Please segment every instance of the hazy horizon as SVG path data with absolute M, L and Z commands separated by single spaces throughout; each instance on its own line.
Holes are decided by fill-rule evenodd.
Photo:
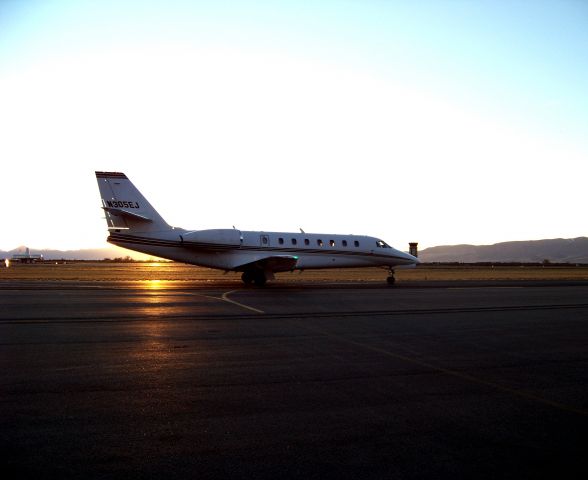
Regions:
M 20 245 L 65 250 L 109 247 L 94 170 L 123 171 L 170 224 L 188 229 L 231 228 L 246 230 L 323 232 L 377 236 L 403 251 L 411 240 L 422 247 L 462 244 L 488 245 L 500 242 L 587 236 L 584 223 L 585 181 L 588 171 L 588 3 L 573 1 L 392 1 L 242 2 L 134 1 L 33 0 L 0 2 L 0 155 L 4 180 L 0 200 L 5 208 L 0 248 L 6 251 Z
M 48 251 L 71 252 L 88 251 L 92 252 L 107 251 L 111 251 L 114 257 L 122 257 L 129 256 L 134 259 L 145 260 L 158 257 L 149 254 L 145 254 L 107 243 L 105 247 L 93 247 L 68 249 L 48 248 L 38 248 L 34 246 L 26 245 L 20 245 L 16 247 L 8 249 L 4 249 L 0 248 L 0 252 L 13 252 L 15 251 L 24 252 L 28 247 L 31 253 Z M 458 244 L 436 245 L 424 247 L 419 246 L 419 252 L 429 249 L 461 247 L 491 247 L 496 245 L 516 243 L 523 243 L 548 241 L 567 240 L 571 241 L 581 239 L 588 239 L 588 236 L 581 236 L 583 237 L 567 238 L 558 237 L 550 239 L 540 239 L 518 240 L 499 242 L 491 244 Z M 405 246 L 397 246 L 400 250 L 408 252 L 408 244 Z

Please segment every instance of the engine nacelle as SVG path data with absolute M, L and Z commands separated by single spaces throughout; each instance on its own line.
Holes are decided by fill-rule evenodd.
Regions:
M 189 242 L 233 246 L 240 246 L 242 242 L 242 238 L 240 230 L 232 229 L 207 229 L 209 230 L 204 230 L 189 232 L 182 235 L 181 236 L 183 242 Z

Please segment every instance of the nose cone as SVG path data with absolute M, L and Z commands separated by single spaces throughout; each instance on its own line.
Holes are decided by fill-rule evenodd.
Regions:
M 417 265 L 421 263 L 419 259 L 416 257 L 408 253 L 403 253 L 403 255 L 409 263 L 410 264 L 412 264 Z
M 394 249 L 394 256 L 398 266 L 415 266 L 420 263 L 418 258 L 408 253 L 402 252 L 398 250 Z

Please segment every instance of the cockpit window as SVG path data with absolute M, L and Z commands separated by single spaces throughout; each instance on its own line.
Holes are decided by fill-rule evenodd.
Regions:
M 391 248 L 390 246 L 383 241 L 378 239 L 376 243 L 378 248 Z

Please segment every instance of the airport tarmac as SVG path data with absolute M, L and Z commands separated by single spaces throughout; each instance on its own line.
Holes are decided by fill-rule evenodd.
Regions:
M 416 282 L 391 288 L 377 282 L 272 284 L 263 289 L 243 287 L 239 282 L 62 282 L 8 280 L 0 282 L 0 448 L 4 478 L 382 478 L 588 478 L 588 282 Z

